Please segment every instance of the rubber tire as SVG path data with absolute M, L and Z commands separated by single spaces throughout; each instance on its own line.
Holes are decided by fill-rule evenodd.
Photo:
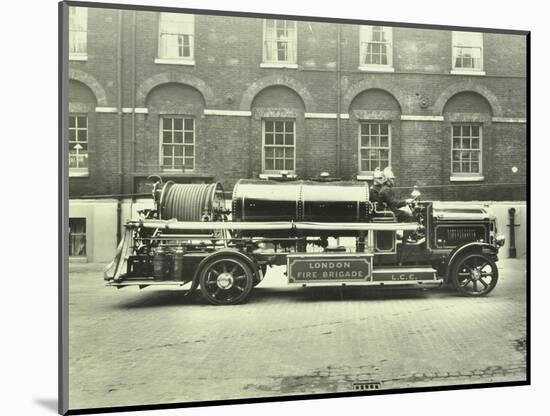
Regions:
M 213 305 L 233 305 L 245 302 L 250 296 L 254 283 L 253 278 L 254 274 L 247 263 L 243 260 L 234 256 L 218 256 L 207 262 L 201 270 L 199 278 L 200 290 L 204 299 Z M 237 296 L 229 300 L 217 299 L 210 292 L 207 288 L 206 281 L 210 270 L 213 265 L 223 262 L 224 261 L 229 261 L 237 264 L 244 270 L 246 282 L 243 292 Z
M 495 262 L 488 256 L 482 253 L 476 253 L 465 253 L 455 260 L 452 266 L 451 277 L 451 282 L 454 288 L 460 295 L 470 297 L 480 297 L 488 295 L 495 287 L 498 281 L 498 268 Z M 489 284 L 488 288 L 481 292 L 472 292 L 461 286 L 460 283 L 458 274 L 460 266 L 469 259 L 474 257 L 483 258 L 491 267 L 493 271 L 493 278 Z

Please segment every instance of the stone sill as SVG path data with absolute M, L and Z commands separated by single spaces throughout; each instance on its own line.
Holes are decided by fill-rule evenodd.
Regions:
M 364 65 L 358 67 L 358 70 L 368 72 L 384 72 L 391 73 L 396 72 L 394 68 L 390 66 L 385 66 L 379 65 L 381 66 L 374 66 Z
M 154 63 L 159 64 L 180 65 L 191 66 L 195 66 L 195 60 L 187 59 L 181 59 L 161 58 L 155 58 Z
M 281 68 L 296 69 L 298 68 L 298 64 L 286 63 L 272 63 L 264 62 L 260 64 L 260 68 Z
M 283 178 L 283 175 L 275 173 L 264 173 L 259 175 L 259 178 L 262 179 L 279 178 Z M 296 179 L 298 175 L 294 174 L 289 174 L 284 176 L 287 178 L 292 179 Z
M 79 170 L 77 169 L 69 169 L 69 177 L 89 177 L 89 173 L 88 169 Z
M 484 76 L 486 75 L 485 71 L 479 70 L 466 70 L 452 69 L 450 73 L 454 75 L 469 75 L 480 76 Z
M 448 179 L 452 182 L 479 182 L 484 181 L 484 176 L 480 175 L 475 175 L 477 176 L 452 176 Z
M 371 180 L 375 179 L 374 178 L 373 174 L 360 174 L 356 176 L 356 179 L 360 181 Z
M 69 61 L 87 61 L 88 59 L 87 53 L 86 55 L 69 55 Z

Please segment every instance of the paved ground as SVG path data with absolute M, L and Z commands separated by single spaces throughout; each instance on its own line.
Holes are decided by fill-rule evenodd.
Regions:
M 183 297 L 181 290 L 124 288 L 119 290 L 103 286 L 101 270 L 103 264 L 71 264 L 70 281 L 70 409 L 113 406 L 346 391 L 353 390 L 355 382 L 378 382 L 382 388 L 396 388 L 519 380 L 525 380 L 526 346 L 525 260 L 503 260 L 499 262 L 501 276 L 496 288 L 488 298 L 475 299 L 458 297 L 449 289 L 407 290 L 360 288 L 292 288 L 284 286 L 280 268 L 272 268 L 247 304 L 234 306 L 209 306 L 199 296 Z

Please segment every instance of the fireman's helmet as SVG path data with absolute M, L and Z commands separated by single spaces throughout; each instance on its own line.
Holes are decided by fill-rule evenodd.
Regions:
M 395 179 L 395 176 L 393 172 L 391 167 L 387 166 L 389 167 L 384 168 L 383 173 L 385 179 L 387 180 L 391 179 Z
M 379 167 L 376 167 L 373 173 L 373 178 L 374 184 L 380 185 L 384 183 L 385 179 L 383 174 Z

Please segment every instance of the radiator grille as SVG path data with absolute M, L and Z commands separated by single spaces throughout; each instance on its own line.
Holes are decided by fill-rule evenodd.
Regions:
M 436 245 L 439 247 L 448 247 L 481 240 L 486 241 L 485 228 L 482 226 L 471 227 L 455 226 L 450 227 L 438 227 L 436 231 Z

